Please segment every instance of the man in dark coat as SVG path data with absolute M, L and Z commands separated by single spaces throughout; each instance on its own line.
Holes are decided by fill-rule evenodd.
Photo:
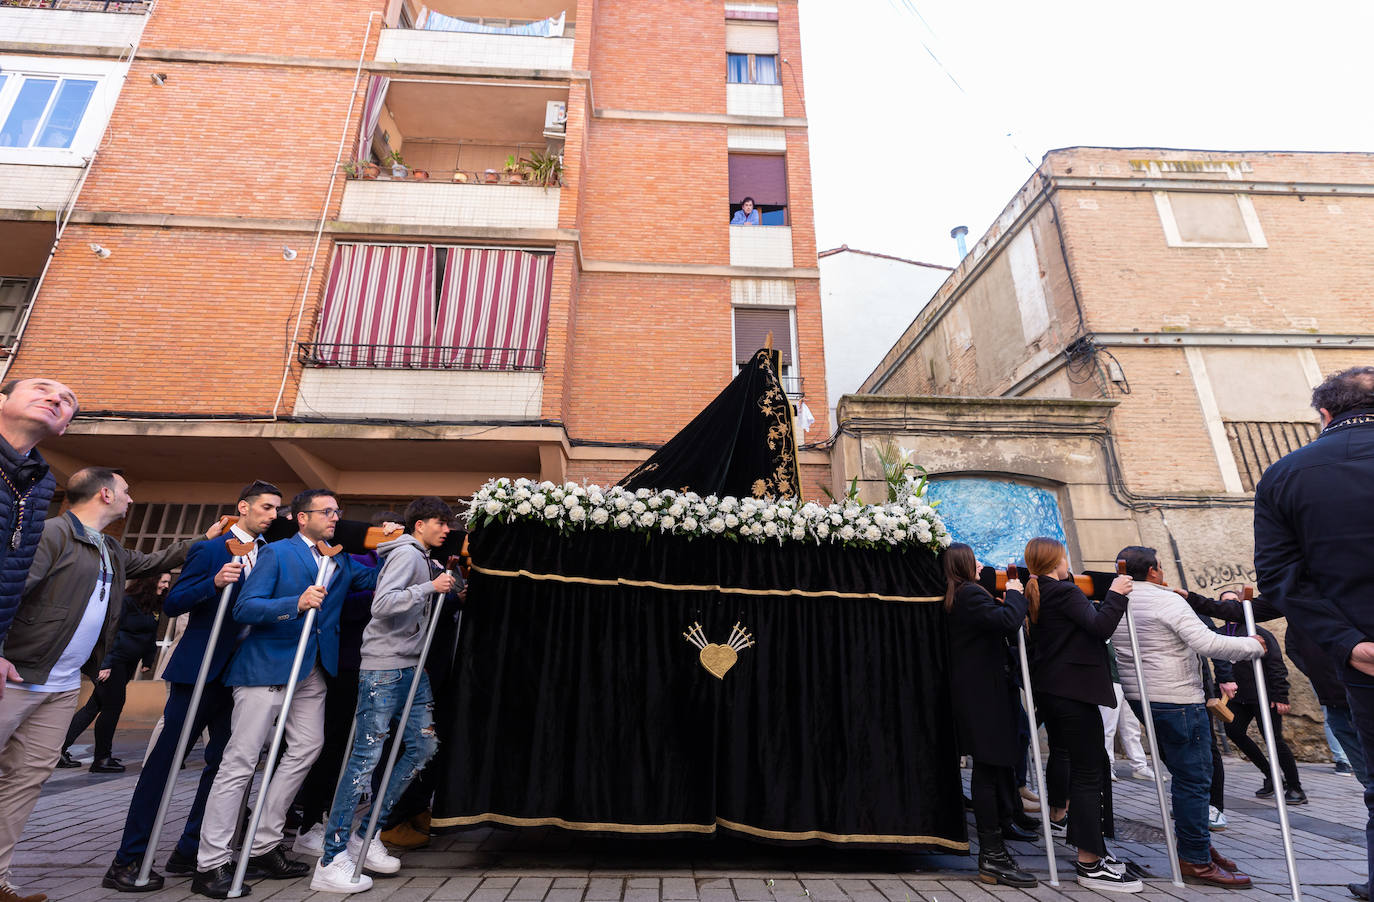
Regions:
M 1323 430 L 1315 441 L 1286 455 L 1266 471 L 1255 491 L 1255 560 L 1259 589 L 1335 660 L 1364 749 L 1374 748 L 1374 553 L 1374 520 L 1369 513 L 1374 509 L 1374 366 L 1360 366 L 1330 376 L 1313 391 L 1313 407 L 1319 412 Z M 1374 791 L 1366 789 L 1365 802 L 1370 814 L 1366 828 L 1367 853 L 1374 870 Z M 1350 887 L 1358 895 L 1368 896 L 1368 882 Z
M 11 662 L 3 656 L 4 641 L 17 610 L 55 488 L 55 478 L 35 448 L 42 440 L 62 435 L 79 407 L 73 392 L 60 382 L 42 377 L 10 381 L 0 387 L 0 696 L 7 682 L 19 682 L 21 677 Z
M 1288 656 L 1302 673 L 1308 678 L 1322 707 L 1328 738 L 1335 737 L 1336 745 L 1346 756 L 1347 771 L 1337 767 L 1337 773 L 1353 774 L 1364 786 L 1369 786 L 1371 781 L 1362 744 L 1353 722 L 1345 689 L 1330 658 L 1308 635 L 1295 625 L 1289 623 L 1285 639 L 1285 649 Z

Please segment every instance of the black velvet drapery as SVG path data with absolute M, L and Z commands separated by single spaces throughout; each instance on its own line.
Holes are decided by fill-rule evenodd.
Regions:
M 473 567 L 457 653 L 457 676 L 450 699 L 456 724 L 453 740 L 440 749 L 447 775 L 434 806 L 436 828 L 493 823 L 646 834 L 734 833 L 763 840 L 912 848 L 968 848 L 947 686 L 941 581 L 932 553 L 753 544 L 600 531 L 564 536 L 539 525 L 492 525 L 471 534 Z M 726 644 L 736 622 L 755 639 L 722 678 L 711 675 L 683 634 L 697 622 L 707 643 Z

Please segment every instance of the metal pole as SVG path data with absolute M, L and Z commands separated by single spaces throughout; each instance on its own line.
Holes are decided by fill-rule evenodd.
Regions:
M 1024 624 L 1018 631 L 1018 646 L 1025 704 L 1029 720 L 1031 745 L 1038 793 L 1041 799 L 1042 828 L 1044 836 L 1051 887 L 1060 886 L 1057 873 L 1057 866 L 1050 822 L 1050 806 L 1046 789 L 1046 780 L 1038 737 L 1038 727 L 1031 685 L 1025 637 Z
M 208 676 L 212 656 L 219 637 L 235 583 L 230 583 L 223 588 L 194 686 L 185 719 L 180 732 L 171 766 L 148 841 L 135 885 L 140 887 L 148 885 L 159 838 L 164 825 L 182 760 L 190 743 L 192 727 L 195 720 Z M 245 557 L 236 555 L 231 559 L 233 563 L 243 564 Z
M 1149 699 L 1143 661 L 1132 612 L 1128 605 L 1125 614 L 1140 692 L 1144 726 L 1148 740 L 1152 759 L 1155 782 L 1170 866 L 1173 886 L 1184 887 L 1174 835 L 1173 825 L 1165 793 L 1162 769 L 1162 760 L 1159 752 Z
M 1270 776 L 1275 792 L 1281 835 L 1283 842 L 1291 892 L 1294 902 L 1301 902 L 1300 884 L 1295 858 L 1290 825 L 1279 764 L 1272 718 L 1269 707 L 1269 701 L 1260 658 L 1256 658 L 1251 661 L 1253 667 L 1263 732 L 1269 754 Z M 1251 600 L 1242 598 L 1242 602 L 1248 634 L 1252 636 L 1257 635 Z
M 392 735 L 392 743 L 381 781 L 370 812 L 361 852 L 357 857 L 351 882 L 357 884 L 360 879 L 370 843 L 376 831 L 392 774 L 402 742 L 404 732 L 418 688 L 418 684 L 424 672 L 424 667 L 437 627 L 443 607 L 444 595 L 437 593 L 433 611 L 421 652 L 397 726 Z M 461 614 L 460 610 L 458 628 L 461 629 Z M 352 832 L 351 823 L 348 828 Z
M 232 884 L 227 894 L 228 899 L 241 897 L 254 837 L 265 807 L 265 801 L 276 766 L 288 715 L 296 690 L 299 672 L 318 609 L 312 607 L 307 610 L 295 653 L 282 704 L 264 768 L 263 775 L 249 825 L 244 837 Z M 322 556 L 314 586 L 322 586 L 330 558 Z

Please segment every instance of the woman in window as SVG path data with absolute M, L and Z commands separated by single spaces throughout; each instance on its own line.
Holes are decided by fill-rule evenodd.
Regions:
M 755 207 L 755 203 L 752 197 L 747 196 L 742 200 L 741 209 L 735 212 L 730 224 L 733 225 L 760 225 L 760 212 Z

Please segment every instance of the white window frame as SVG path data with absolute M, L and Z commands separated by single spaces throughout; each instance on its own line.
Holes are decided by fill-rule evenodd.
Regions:
M 1167 191 L 1152 192 L 1168 247 L 1201 248 L 1268 248 L 1267 242 L 1249 195 L 1236 192 L 1215 192 L 1229 195 L 1236 200 L 1249 237 L 1247 242 L 1209 242 L 1185 241 L 1181 236 Z
M 25 76 L 44 78 L 61 77 L 97 80 L 97 84 L 69 148 L 24 148 L 0 147 L 0 164 L 26 164 L 80 166 L 94 153 L 103 134 L 129 65 L 116 61 L 63 58 L 0 56 L 0 72 L 7 76 L 0 88 L 0 125 L 8 118 Z

